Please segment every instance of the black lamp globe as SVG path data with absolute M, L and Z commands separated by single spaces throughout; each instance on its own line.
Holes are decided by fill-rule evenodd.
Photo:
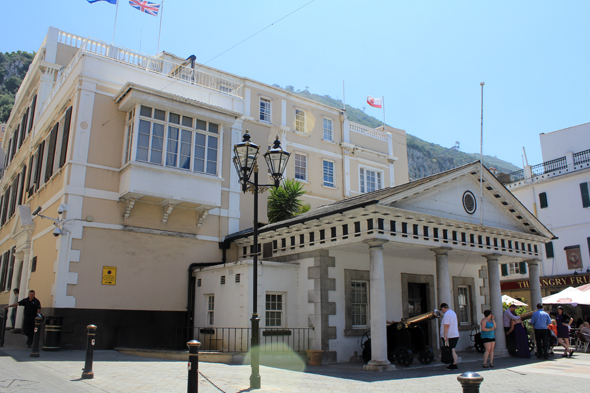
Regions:
M 272 177 L 275 183 L 275 187 L 278 187 L 280 181 L 286 168 L 290 155 L 290 153 L 282 149 L 281 144 L 279 140 L 277 135 L 272 148 L 267 151 L 264 155 L 266 161 Z
M 242 181 L 248 181 L 255 166 L 259 148 L 256 144 L 250 142 L 250 135 L 247 129 L 242 141 L 234 146 L 234 164 Z

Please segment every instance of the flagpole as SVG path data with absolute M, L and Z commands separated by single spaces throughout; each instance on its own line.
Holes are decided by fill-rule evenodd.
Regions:
M 480 143 L 480 225 L 484 226 L 483 225 L 483 98 L 484 82 L 480 82 L 481 90 L 481 122 Z
M 160 9 L 160 21 L 159 32 L 157 50 L 157 54 L 159 53 L 160 39 L 161 35 L 162 19 L 163 10 L 164 0 L 162 0 L 161 6 Z
M 343 79 L 343 109 L 346 110 L 345 97 L 345 82 Z
M 114 26 L 112 41 L 112 44 L 110 45 L 114 45 L 114 41 L 115 35 L 116 27 L 118 12 L 118 4 L 119 6 L 118 0 L 116 2 L 116 12 Z
M 385 111 L 384 100 L 384 96 L 382 96 L 382 100 L 383 116 L 383 130 L 385 133 Z

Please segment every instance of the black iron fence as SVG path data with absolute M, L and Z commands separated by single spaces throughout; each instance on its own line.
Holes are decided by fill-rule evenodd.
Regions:
M 190 339 L 201 341 L 200 352 L 248 352 L 250 348 L 251 328 L 205 327 L 201 328 L 197 327 L 190 329 L 186 327 L 146 326 L 122 326 L 117 329 L 117 347 L 137 349 L 160 350 L 187 350 L 186 344 Z M 311 341 L 314 337 L 314 328 L 260 328 L 260 351 L 265 352 L 290 350 L 300 352 L 310 349 Z
M 507 174 L 501 174 L 497 177 L 499 181 L 503 184 L 509 184 L 515 182 L 520 181 L 524 179 L 524 170 L 520 170 Z
M 587 150 L 576 153 L 573 154 L 574 165 L 578 165 L 590 162 L 590 149 L 588 150 Z

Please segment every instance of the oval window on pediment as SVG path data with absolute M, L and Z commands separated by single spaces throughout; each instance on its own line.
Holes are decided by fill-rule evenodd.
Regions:
M 477 206 L 476 199 L 474 195 L 471 191 L 465 191 L 462 198 L 463 202 L 463 206 L 465 210 L 468 214 L 474 214 L 476 210 Z

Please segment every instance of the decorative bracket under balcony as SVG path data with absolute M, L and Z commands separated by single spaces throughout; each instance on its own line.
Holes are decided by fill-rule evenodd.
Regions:
M 129 218 L 131 210 L 132 210 L 136 201 L 136 199 L 134 198 L 125 198 L 121 200 L 125 203 L 125 210 L 124 217 L 125 219 Z
M 200 228 L 204 220 L 207 216 L 209 213 L 209 209 L 198 208 L 197 210 L 196 208 L 197 220 L 197 228 Z
M 168 219 L 169 216 L 174 208 L 178 203 L 176 202 L 167 201 L 163 201 L 161 204 L 163 208 L 162 223 L 167 223 Z

